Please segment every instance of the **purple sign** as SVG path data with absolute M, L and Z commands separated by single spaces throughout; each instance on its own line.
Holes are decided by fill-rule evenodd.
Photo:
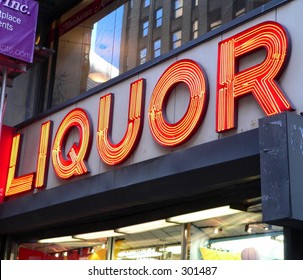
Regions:
M 31 63 L 33 61 L 33 57 L 35 42 L 38 11 L 38 2 L 31 0 L 0 0 L 0 54 L 15 58 L 15 59 Z

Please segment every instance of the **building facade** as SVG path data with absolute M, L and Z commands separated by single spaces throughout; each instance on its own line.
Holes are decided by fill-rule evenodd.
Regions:
M 1 259 L 236 259 L 302 259 L 303 219 L 301 179 L 303 109 L 300 95 L 302 67 L 300 63 L 303 41 L 300 37 L 300 11 L 303 5 L 302 1 L 272 0 L 257 1 L 183 0 L 170 1 L 150 0 L 114 1 L 85 0 L 77 1 L 40 1 L 34 62 L 26 66 L 24 73 L 10 69 L 1 145 L 5 151 L 1 160 L 0 213 Z

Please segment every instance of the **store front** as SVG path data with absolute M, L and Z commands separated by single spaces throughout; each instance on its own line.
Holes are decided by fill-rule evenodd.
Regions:
M 273 227 L 260 222 L 260 213 L 235 210 L 231 212 L 223 207 L 219 207 L 199 213 L 200 216 L 204 215 L 209 216 L 222 211 L 229 214 L 224 216 L 178 225 L 171 222 L 164 224 L 163 220 L 117 229 L 115 233 L 111 230 L 77 235 L 70 237 L 65 237 L 61 239 L 47 239 L 41 240 L 37 243 L 20 243 L 18 251 L 18 259 L 30 259 L 79 260 L 83 259 L 94 260 L 104 260 L 108 259 L 119 260 L 178 260 L 182 259 L 199 260 L 239 260 L 254 259 L 263 260 L 284 259 L 283 229 L 277 226 Z M 188 217 L 178 216 L 182 221 L 186 219 L 196 219 L 187 214 Z M 252 224 L 240 224 L 251 220 Z M 167 220 L 178 220 L 176 216 Z M 116 238 L 106 238 L 107 234 Z M 124 230 L 127 234 L 121 233 Z
M 300 201 L 303 194 L 300 187 L 302 180 L 300 171 L 302 142 L 300 79 L 303 69 L 298 61 L 303 40 L 298 36 L 300 29 L 296 22 L 289 19 L 289 13 L 297 20 L 303 7 L 301 1 L 229 1 L 229 9 L 218 18 L 218 9 L 223 10 L 222 1 L 190 1 L 188 7 L 181 1 L 139 1 L 103 1 L 102 5 L 95 6 L 97 1 L 79 1 L 53 26 L 50 47 L 57 51 L 49 63 L 45 86 L 48 105 L 44 112 L 13 127 L 4 126 L 1 145 L 7 148 L 1 159 L 0 195 L 0 221 L 1 259 L 120 260 L 154 259 L 159 260 L 187 260 L 300 259 L 303 253 L 294 244 L 303 238 L 302 230 L 303 212 Z M 200 16 L 208 2 L 207 22 Z M 172 18 L 168 31 L 164 26 Z

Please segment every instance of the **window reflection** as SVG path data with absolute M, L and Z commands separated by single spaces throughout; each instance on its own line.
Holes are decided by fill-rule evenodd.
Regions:
M 121 43 L 122 22 L 123 10 L 123 6 L 118 9 L 99 21 L 93 25 L 93 27 L 90 44 L 89 61 L 89 73 L 88 77 L 87 90 L 95 86 L 89 82 L 97 84 L 102 83 L 106 81 L 119 75 L 119 62 Z
M 120 52 L 121 46 L 122 22 L 124 10 L 124 6 L 122 6 L 93 24 L 86 22 L 78 26 L 62 36 L 59 41 L 53 100 L 53 105 L 61 103 L 106 81 L 119 75 Z
M 48 85 L 48 88 L 52 89 L 52 106 L 56 105 L 71 99 L 88 90 L 144 63 L 182 45 L 189 40 L 196 39 L 199 35 L 216 28 L 229 21 L 253 9 L 270 1 L 271 0 L 255 1 L 249 0 L 245 1 L 231 0 L 226 1 L 216 0 L 209 0 L 191 1 L 190 5 L 184 5 L 184 0 L 175 0 L 168 5 L 159 0 L 151 1 L 135 0 L 131 1 L 115 1 L 115 5 L 112 5 L 110 13 L 102 10 L 92 16 L 60 37 L 58 45 L 54 86 Z M 75 12 L 71 12 L 62 18 L 75 17 Z M 208 18 L 199 16 L 203 10 Z

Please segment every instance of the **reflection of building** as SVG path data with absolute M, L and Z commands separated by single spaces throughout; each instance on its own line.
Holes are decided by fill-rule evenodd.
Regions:
M 177 0 L 171 1 L 153 0 L 147 1 L 135 0 L 125 4 L 123 29 L 122 33 L 124 37 L 122 41 L 124 44 L 122 48 L 123 55 L 121 57 L 121 71 L 124 72 L 135 67 L 139 64 L 143 63 L 168 52 L 227 22 L 246 13 L 251 10 L 269 1 L 223 1 L 219 0 L 205 1 L 195 1 Z
M 303 111 L 299 93 L 301 88 L 294 74 L 303 76 L 303 67 L 297 62 L 303 42 L 296 19 L 300 19 L 303 6 L 302 1 L 184 1 L 107 1 L 108 5 L 90 14 L 88 8 L 101 1 L 66 1 L 71 5 L 48 18 L 41 17 L 41 28 L 49 28 L 53 36 L 47 45 L 48 29 L 41 33 L 43 44 L 56 51 L 49 61 L 38 63 L 24 75 L 18 77 L 9 93 L 7 113 L 21 135 L 19 160 L 9 166 L 17 178 L 28 175 L 26 183 L 21 179 L 14 183 L 14 178 L 2 191 L 6 191 L 5 202 L 0 204 L 1 258 L 9 258 L 13 255 L 22 258 L 100 259 L 111 258 L 133 259 L 146 258 L 166 259 L 239 258 L 245 248 L 255 248 L 264 259 L 301 258 L 302 233 L 300 215 L 301 207 L 292 194 L 301 201 L 300 174 L 300 137 L 301 118 L 298 113 Z M 224 90 L 236 105 L 235 112 L 237 128 L 222 132 L 216 132 L 217 100 L 217 82 L 222 64 L 226 66 L 218 57 L 220 43 L 229 38 L 233 39 L 252 30 L 259 34 L 256 29 L 267 25 L 288 31 L 293 42 L 293 53 L 283 72 L 273 80 L 283 88 L 283 93 L 294 105 L 296 112 L 277 114 L 267 119 L 262 108 L 250 92 L 236 92 L 240 88 L 245 90 L 255 76 L 250 71 L 267 60 L 285 64 L 285 53 L 276 52 L 268 58 L 264 53 L 277 45 L 267 45 L 261 40 L 262 53 L 249 41 L 239 43 L 246 53 L 238 58 L 232 51 L 225 58 L 231 65 Z M 186 132 L 182 126 L 171 133 L 188 115 L 196 117 L 183 125 L 197 124 L 186 139 L 178 145 L 174 145 L 178 132 Z M 29 115 L 20 121 L 13 118 L 18 99 L 17 90 L 23 93 L 22 98 Z M 153 124 L 163 135 L 174 143 L 164 140 L 161 145 L 151 130 Z M 231 86 L 236 83 L 234 77 L 245 72 L 246 80 L 236 89 Z M 88 79 L 95 73 L 105 74 L 103 81 L 97 85 Z M 270 33 L 279 44 L 292 48 L 288 42 L 275 34 Z M 106 163 L 104 155 L 111 158 L 127 155 L 118 165 L 114 160 Z M 41 185 L 26 185 L 42 178 Z M 168 86 L 161 91 L 156 85 Z M 57 6 L 61 7 L 62 1 L 57 0 Z M 185 85 L 185 79 L 194 77 Z M 34 103 L 36 110 L 30 110 Z M 260 118 L 263 125 L 257 125 Z
M 103 83 L 119 75 L 119 60 L 117 59 L 120 55 L 120 43 L 121 39 L 122 17 L 123 6 L 110 14 L 96 23 L 94 24 L 92 32 L 89 57 L 90 65 L 89 74 L 88 78 L 92 80 L 98 84 Z M 88 85 L 87 88 L 92 88 L 92 86 Z

